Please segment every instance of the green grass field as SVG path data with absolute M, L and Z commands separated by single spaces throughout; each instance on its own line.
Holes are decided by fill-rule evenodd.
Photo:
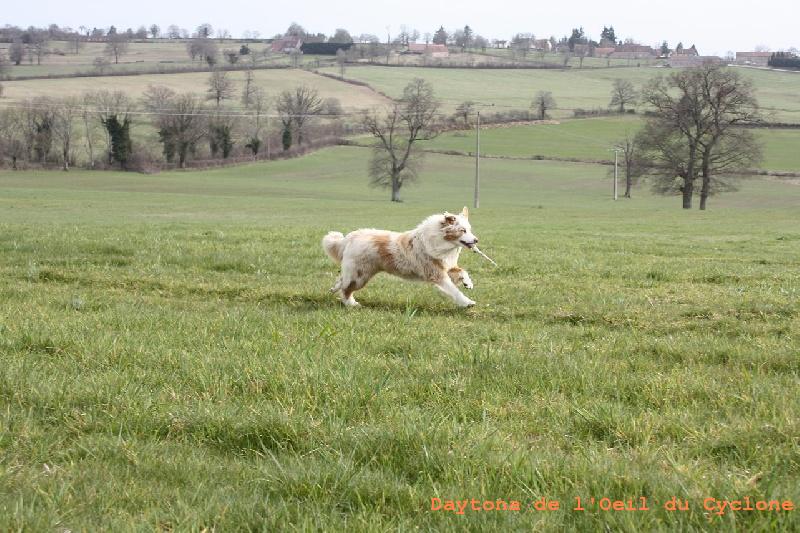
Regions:
M 555 70 L 535 69 L 453 69 L 378 67 L 349 67 L 344 77 L 368 83 L 374 88 L 393 98 L 400 97 L 404 86 L 413 78 L 420 77 L 432 83 L 437 96 L 442 99 L 442 109 L 451 113 L 464 99 L 489 104 L 494 104 L 496 108 L 483 108 L 484 112 L 502 111 L 510 109 L 528 109 L 535 94 L 540 90 L 551 91 L 559 107 L 551 114 L 556 118 L 572 117 L 574 108 L 594 109 L 608 107 L 613 80 L 620 78 L 627 79 L 639 87 L 654 76 L 670 73 L 671 69 L 651 67 Z M 771 71 L 742 68 L 741 73 L 753 80 L 761 106 L 769 113 L 769 120 L 800 123 L 800 73 Z M 331 72 L 339 72 L 335 69 L 322 69 Z
M 358 295 L 363 308 L 344 310 L 327 291 L 337 273 L 318 245 L 323 232 L 368 226 L 407 229 L 431 212 L 459 209 L 471 199 L 472 160 L 430 154 L 419 184 L 404 190 L 405 204 L 390 204 L 387 192 L 366 187 L 366 149 L 337 146 L 297 159 L 218 170 L 147 175 L 89 172 L 0 173 L 0 530 L 446 530 L 684 530 L 792 531 L 800 526 L 797 511 L 706 514 L 701 504 L 706 497 L 800 500 L 799 386 L 800 276 L 800 187 L 786 180 L 747 180 L 739 193 L 713 197 L 706 212 L 681 210 L 679 200 L 636 190 L 632 200 L 612 202 L 604 167 L 588 164 L 484 160 L 482 206 L 470 216 L 483 249 L 500 264 L 496 269 L 473 254 L 461 258 L 476 283 L 474 309 L 456 310 L 430 287 L 379 277 Z M 431 512 L 432 499 L 521 499 L 524 512 Z M 649 512 L 598 511 L 591 498 L 648 498 Z M 559 512 L 527 511 L 541 496 L 562 502 Z M 673 496 L 690 501 L 690 511 L 666 512 L 661 505 Z M 578 495 L 587 511 L 571 510 Z
M 643 119 L 636 117 L 612 117 L 565 120 L 558 124 L 544 124 L 517 126 L 511 125 L 483 128 L 481 134 L 481 153 L 488 156 L 567 158 L 587 160 L 613 160 L 612 147 L 622 141 L 626 136 L 633 136 L 641 127 Z M 763 149 L 763 160 L 759 167 L 771 171 L 800 172 L 800 129 L 754 129 L 754 133 L 760 141 Z M 475 153 L 475 133 L 471 130 L 446 132 L 432 140 L 419 144 L 424 150 L 453 150 L 470 153 Z

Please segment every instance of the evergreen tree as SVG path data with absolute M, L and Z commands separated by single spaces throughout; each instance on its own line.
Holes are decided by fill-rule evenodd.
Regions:
M 441 26 L 435 33 L 432 42 L 435 44 L 447 44 L 448 34 L 444 28 Z
M 120 168 L 125 169 L 132 153 L 132 143 L 130 135 L 130 119 L 126 117 L 121 123 L 116 115 L 112 115 L 108 118 L 103 120 L 103 124 L 107 131 L 111 140 L 111 156 L 112 160 L 120 164 Z
M 604 26 L 600 36 L 602 40 L 607 40 L 612 42 L 616 42 L 615 30 L 614 30 L 613 26 L 606 27 Z
M 284 122 L 284 126 L 282 134 L 282 146 L 284 151 L 288 150 L 292 144 L 292 137 L 291 122 Z

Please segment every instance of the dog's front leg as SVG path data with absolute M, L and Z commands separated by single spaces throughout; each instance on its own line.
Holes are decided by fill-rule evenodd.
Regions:
M 448 270 L 448 275 L 450 279 L 457 287 L 459 283 L 463 283 L 467 289 L 472 289 L 474 286 L 472 281 L 468 273 L 456 265 Z
M 473 281 L 471 279 L 467 271 L 462 269 L 461 274 L 461 278 L 465 288 L 469 289 L 473 289 L 474 287 Z
M 451 298 L 460 307 L 467 307 L 475 305 L 475 302 L 467 297 L 462 293 L 460 291 L 449 277 L 445 277 L 436 284 L 437 288 Z

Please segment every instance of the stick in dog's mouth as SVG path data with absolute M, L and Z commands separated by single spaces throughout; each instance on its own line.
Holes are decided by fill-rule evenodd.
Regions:
M 473 252 L 477 253 L 490 262 L 495 266 L 498 266 L 497 263 L 484 253 L 476 246 L 478 245 L 474 245 L 470 248 Z

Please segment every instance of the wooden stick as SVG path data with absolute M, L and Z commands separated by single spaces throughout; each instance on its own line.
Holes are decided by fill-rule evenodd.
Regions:
M 472 248 L 472 250 L 476 253 L 477 253 L 486 259 L 490 262 L 495 266 L 498 266 L 497 263 L 480 250 L 475 244 Z

